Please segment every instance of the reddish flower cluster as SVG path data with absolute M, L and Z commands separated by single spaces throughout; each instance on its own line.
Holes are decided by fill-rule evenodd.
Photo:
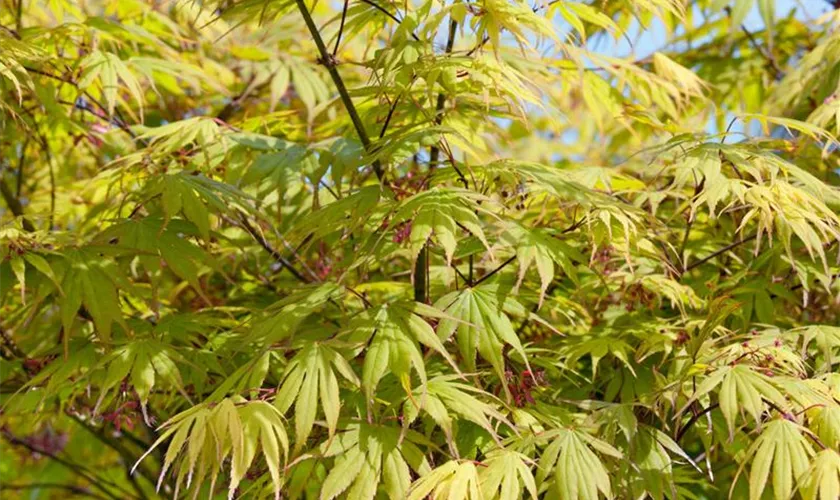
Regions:
M 539 369 L 534 371 L 526 370 L 522 371 L 518 376 L 508 369 L 505 373 L 509 392 L 510 392 L 517 407 L 524 407 L 526 403 L 535 404 L 532 394 L 532 388 L 545 384 L 545 375 L 544 370 Z
M 124 427 L 129 430 L 133 430 L 138 415 L 139 403 L 136 401 L 128 401 L 113 410 L 115 411 L 104 413 L 102 416 L 103 420 L 111 423 L 118 432 Z
M 412 226 L 411 222 L 407 222 L 400 225 L 395 229 L 393 239 L 394 243 L 402 243 L 405 239 L 409 237 L 411 232 Z

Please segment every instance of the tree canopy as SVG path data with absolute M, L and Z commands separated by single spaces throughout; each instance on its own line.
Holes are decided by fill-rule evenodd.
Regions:
M 758 0 L 344 0 L 3 0 L 0 19 L 0 490 L 4 498 L 82 498 L 494 499 L 838 499 L 840 493 L 840 13 L 830 2 Z

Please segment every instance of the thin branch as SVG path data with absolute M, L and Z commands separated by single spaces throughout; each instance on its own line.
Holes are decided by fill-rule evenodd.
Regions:
M 65 490 L 88 498 L 103 499 L 108 498 L 95 493 L 86 488 L 72 485 L 57 483 L 41 482 L 43 483 L 13 484 L 8 484 L 0 485 L 0 490 L 13 491 L 18 491 L 34 489 L 56 489 Z
M 5 347 L 14 358 L 21 359 L 26 359 L 27 357 L 25 353 L 19 348 L 14 340 L 8 332 L 0 326 L 0 339 Z
M 60 457 L 49 451 L 36 447 L 23 439 L 19 438 L 7 430 L 3 429 L 2 434 L 11 444 L 21 446 L 32 452 L 45 456 L 75 473 L 89 482 L 92 486 L 101 491 L 110 498 L 115 499 L 121 498 L 104 487 L 101 483 L 108 484 L 116 489 L 121 490 L 122 495 L 129 492 L 117 487 L 113 483 L 102 478 L 94 476 L 82 467 Z
M 470 279 L 461 272 L 454 263 L 451 266 L 455 271 L 457 275 L 461 277 L 464 282 L 470 287 L 472 287 L 472 283 Z
M 22 224 L 25 231 L 30 232 L 35 230 L 34 226 L 24 215 L 23 207 L 20 201 L 2 179 L 0 179 L 0 193 L 9 209 L 15 217 L 22 217 Z
M 228 102 L 216 116 L 217 119 L 226 122 L 243 101 L 251 94 L 259 88 L 267 85 L 272 80 L 269 79 L 259 85 L 253 85 L 256 78 L 256 74 L 253 74 L 246 84 L 242 92 Z
M 16 198 L 21 198 L 23 179 L 23 171 L 25 160 L 25 155 L 31 136 L 27 134 L 26 138 L 21 149 L 21 151 L 18 166 L 16 184 Z
M 706 414 L 715 409 L 719 406 L 719 403 L 714 403 L 701 411 L 693 415 L 691 419 L 682 427 L 680 429 L 675 437 L 675 441 L 679 442 L 685 433 L 701 418 Z
M 401 95 L 398 95 L 391 104 L 390 108 L 385 121 L 379 135 L 379 137 L 381 140 L 384 136 L 391 121 L 393 115 L 398 104 L 400 100 Z
M 732 243 L 724 247 L 701 259 L 696 261 L 689 265 L 685 266 L 683 273 L 687 272 L 730 250 L 746 242 L 753 240 L 757 237 L 757 233 Z
M 745 34 L 750 42 L 758 53 L 767 61 L 768 65 L 773 71 L 775 74 L 774 76 L 778 79 L 784 76 L 784 72 L 779 66 L 775 58 L 769 49 L 765 51 L 754 37 L 753 33 L 748 30 L 744 24 L 740 24 L 740 28 Z M 728 16 L 731 16 L 731 8 L 727 6 L 724 8 Z
M 289 270 L 290 273 L 297 279 L 302 282 L 307 283 L 310 281 L 302 274 L 298 270 L 294 268 L 290 261 L 287 259 L 268 242 L 262 234 L 258 231 L 248 222 L 246 217 L 244 215 L 240 217 L 240 226 L 248 232 L 257 243 L 264 249 L 283 267 Z
M 127 449 L 117 440 L 112 439 L 108 437 L 102 432 L 92 427 L 78 416 L 68 411 L 66 414 L 80 426 L 105 445 L 112 449 L 120 455 L 127 464 L 134 463 L 137 457 L 132 456 L 131 452 Z M 156 485 L 153 474 L 148 470 L 144 463 L 137 470 L 140 476 L 147 480 L 153 487 Z M 139 486 L 136 481 L 132 481 L 135 489 L 141 497 L 146 498 L 145 492 Z M 130 479 L 134 479 L 133 475 L 129 474 Z M 143 446 L 148 449 L 148 444 Z
M 339 49 L 341 41 L 346 19 L 347 9 L 348 11 L 349 0 L 345 0 L 344 3 L 338 32 L 336 40 L 332 54 L 334 58 L 335 58 Z
M 72 103 L 67 101 L 59 100 L 60 103 L 74 106 L 81 110 L 89 112 L 102 119 L 118 127 L 135 140 L 138 136 L 131 130 L 122 118 L 118 110 L 114 110 L 118 117 L 108 117 L 107 108 L 94 98 L 86 91 L 81 92 L 86 99 L 96 105 L 99 110 L 94 110 L 84 105 L 80 105 L 77 103 Z M 72 79 L 45 71 L 30 67 L 24 66 L 25 70 L 30 73 L 36 74 L 68 84 L 78 89 L 78 84 Z
M 16 32 L 19 34 L 23 27 L 22 20 L 23 10 L 23 6 L 24 0 L 18 0 L 17 4 L 16 21 Z
M 429 274 L 429 262 L 428 241 L 421 249 L 415 264 L 414 275 L 414 299 L 418 302 L 426 302 L 428 298 L 428 289 L 427 282 Z M 447 41 L 445 49 L 445 54 L 451 53 L 454 45 L 455 36 L 457 32 L 457 21 L 451 18 L 450 20 Z M 437 98 L 434 122 L 436 126 L 440 125 L 443 117 L 442 112 L 445 105 L 446 96 L 444 92 L 440 92 Z M 440 153 L 440 148 L 437 144 L 430 148 L 429 161 L 429 170 L 435 169 Z M 453 166 L 460 177 L 466 189 L 468 184 L 462 173 L 457 168 L 453 161 Z M 473 282 L 470 278 L 469 282 Z
M 472 286 L 477 286 L 491 277 L 503 269 L 512 262 L 516 259 L 516 255 L 509 258 L 493 270 L 487 274 L 478 279 Z
M 339 93 L 340 98 L 352 122 L 366 153 L 371 154 L 371 143 L 363 123 L 340 75 L 337 70 L 335 59 L 328 51 L 310 13 L 303 0 L 295 0 L 320 54 L 320 62 L 325 65 Z M 378 159 L 374 159 L 371 165 L 380 183 L 384 180 L 384 172 L 381 163 Z
M 360 0 L 361 2 L 371 6 L 378 10 L 398 24 L 402 24 L 402 20 L 400 19 L 372 0 Z M 421 41 L 414 32 L 410 32 L 412 37 L 416 41 Z

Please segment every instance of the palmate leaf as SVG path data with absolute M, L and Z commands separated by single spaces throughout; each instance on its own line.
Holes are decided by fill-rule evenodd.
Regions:
M 810 459 L 814 453 L 809 441 L 803 434 L 804 430 L 795 423 L 786 419 L 776 419 L 767 424 L 764 430 L 751 446 L 747 453 L 751 460 L 751 468 L 749 482 L 751 500 L 759 500 L 763 494 L 772 470 L 772 483 L 775 500 L 785 500 L 791 497 L 796 482 L 807 470 Z
M 216 142 L 220 141 L 224 131 L 219 124 L 211 118 L 198 116 L 170 123 L 157 127 L 149 127 L 144 129 L 138 139 L 150 141 L 154 151 L 158 153 L 171 153 L 193 145 L 201 149 L 208 148 Z
M 327 345 L 319 343 L 311 343 L 299 351 L 286 367 L 281 384 L 275 399 L 275 405 L 284 414 L 295 402 L 295 436 L 296 450 L 304 445 L 313 427 L 319 402 L 325 416 L 330 438 L 335 433 L 340 411 L 339 386 L 336 371 L 344 378 L 355 385 L 359 386 L 359 381 L 351 366 L 341 354 Z
M 247 401 L 241 398 L 221 400 L 218 404 L 199 404 L 173 417 L 162 425 L 160 437 L 138 461 L 134 468 L 157 447 L 170 438 L 158 485 L 158 489 L 170 467 L 177 463 L 178 472 L 174 497 L 183 484 L 188 488 L 195 482 L 195 488 L 199 488 L 204 480 L 208 478 L 214 483 L 223 470 L 226 459 L 230 458 L 229 498 L 233 498 L 235 490 L 253 461 L 258 450 L 262 451 L 274 485 L 275 497 L 279 498 L 282 481 L 282 472 L 289 446 L 282 415 L 269 403 L 262 401 Z
M 443 340 L 448 340 L 454 333 L 460 351 L 468 371 L 475 371 L 477 354 L 490 363 L 500 379 L 504 380 L 505 362 L 503 355 L 504 345 L 510 345 L 528 365 L 528 358 L 508 316 L 504 312 L 505 302 L 512 299 L 499 297 L 500 291 L 496 286 L 480 286 L 473 288 L 468 288 L 460 292 L 453 292 L 444 296 L 435 305 L 449 315 L 440 321 L 437 334 Z
M 60 283 L 48 261 L 42 256 L 34 252 L 28 252 L 21 256 L 16 256 L 9 258 L 9 265 L 12 272 L 20 285 L 20 296 L 22 304 L 26 304 L 26 269 L 31 268 L 46 276 L 58 289 L 59 294 L 63 294 Z M 10 283 L 5 286 L 11 286 Z
M 479 19 L 476 34 L 479 39 L 485 36 L 489 38 L 490 42 L 494 48 L 501 46 L 500 39 L 502 31 L 506 31 L 512 34 L 520 45 L 524 47 L 531 47 L 531 41 L 529 37 L 536 35 L 537 37 L 553 39 L 559 42 L 557 35 L 549 20 L 537 14 L 528 6 L 524 4 L 514 4 L 500 0 L 484 0 L 483 7 L 485 14 Z
M 110 342 L 113 322 L 127 330 L 118 297 L 118 289 L 131 289 L 125 279 L 118 271 L 114 261 L 107 257 L 116 253 L 113 248 L 93 246 L 93 245 L 64 252 L 65 259 L 54 261 L 56 274 L 59 278 L 64 295 L 59 299 L 62 323 L 65 337 L 69 336 L 76 316 L 83 305 L 92 318 L 99 338 L 104 342 Z
M 736 418 L 740 413 L 745 412 L 752 417 L 758 423 L 767 406 L 764 401 L 765 399 L 782 409 L 789 408 L 787 400 L 769 377 L 744 364 L 736 364 L 732 366 L 727 366 L 717 369 L 698 385 L 696 391 L 684 408 L 712 390 L 717 389 L 720 408 L 732 433 L 734 429 Z
M 826 449 L 821 451 L 814 457 L 808 470 L 804 476 L 799 481 L 799 490 L 805 500 L 830 500 L 840 497 L 840 454 L 834 449 Z
M 14 87 L 18 100 L 21 100 L 23 96 L 22 92 L 24 87 L 28 87 L 32 84 L 26 71 L 21 62 L 27 60 L 36 60 L 42 58 L 47 54 L 36 45 L 18 40 L 6 32 L 0 33 L 0 75 L 11 82 Z
M 85 90 L 95 82 L 99 83 L 100 90 L 105 102 L 108 115 L 113 115 L 119 95 L 121 81 L 140 107 L 140 115 L 142 121 L 143 109 L 143 90 L 136 78 L 126 64 L 115 54 L 98 50 L 94 50 L 81 62 L 82 72 L 78 87 Z
M 303 240 L 308 236 L 321 237 L 339 231 L 349 233 L 368 223 L 373 215 L 381 210 L 386 201 L 383 197 L 383 192 L 381 186 L 365 186 L 340 199 L 326 205 L 306 217 L 291 230 L 290 237 L 299 240 Z
M 575 248 L 544 230 L 536 229 L 529 230 L 518 224 L 511 223 L 501 237 L 502 241 L 516 249 L 516 257 L 520 267 L 517 288 L 521 285 L 527 270 L 532 264 L 536 267 L 540 280 L 539 306 L 541 306 L 546 290 L 553 280 L 555 275 L 555 264 L 557 264 L 572 281 L 577 282 L 577 274 L 574 267 L 575 262 L 581 263 L 587 261 Z
M 107 391 L 120 384 L 127 376 L 139 397 L 145 416 L 145 408 L 152 390 L 162 379 L 170 388 L 183 390 L 183 384 L 178 364 L 184 365 L 188 363 L 183 356 L 170 346 L 154 339 L 145 339 L 131 342 L 117 348 L 102 360 L 97 367 L 104 370 L 104 377 L 99 384 L 101 388 L 100 396 L 97 407 L 106 395 Z
M 591 360 L 592 378 L 596 378 L 601 360 L 608 354 L 618 360 L 632 373 L 634 369 L 630 357 L 630 346 L 626 340 L 617 337 L 614 331 L 610 330 L 596 335 L 587 335 L 583 337 L 575 337 L 560 351 L 565 357 L 565 364 L 569 367 L 574 368 L 580 359 L 588 356 Z
M 210 255 L 187 239 L 188 234 L 197 232 L 192 225 L 178 220 L 166 222 L 162 219 L 148 217 L 141 220 L 127 220 L 116 224 L 103 231 L 96 240 L 104 244 L 109 244 L 119 248 L 139 250 L 137 258 L 148 271 L 155 272 L 162 269 L 161 258 L 166 262 L 166 266 L 179 277 L 189 282 L 198 294 L 203 294 L 198 278 L 200 269 L 206 264 L 212 267 L 218 267 Z
M 516 500 L 525 498 L 525 492 L 533 499 L 537 499 L 537 486 L 529 464 L 530 460 L 524 455 L 510 450 L 503 449 L 490 452 L 479 471 L 481 491 L 485 500 Z
M 394 226 L 410 220 L 412 225 L 409 239 L 412 261 L 431 236 L 444 250 L 448 264 L 452 260 L 457 244 L 459 234 L 458 227 L 463 228 L 481 241 L 485 247 L 489 247 L 478 217 L 475 212 L 479 210 L 478 201 L 490 202 L 489 200 L 470 191 L 452 188 L 435 188 L 418 194 L 404 201 L 396 211 L 391 220 L 391 225 Z
M 405 425 L 411 424 L 421 412 L 428 414 L 445 433 L 451 447 L 453 447 L 453 424 L 456 419 L 463 419 L 469 421 L 479 426 L 496 439 L 497 432 L 490 418 L 511 428 L 514 427 L 494 405 L 483 401 L 477 397 L 492 398 L 490 394 L 465 383 L 456 382 L 457 376 L 451 375 L 446 376 L 442 375 L 428 380 L 425 384 L 414 390 L 413 397 L 407 399 L 404 404 L 405 420 Z
M 362 386 L 369 406 L 372 402 L 377 385 L 388 372 L 396 376 L 407 393 L 411 393 L 411 370 L 415 369 L 422 383 L 427 381 L 425 365 L 418 343 L 439 353 L 457 370 L 457 366 L 449 356 L 442 342 L 423 317 L 440 318 L 444 316 L 440 311 L 432 307 L 416 303 L 397 302 L 367 310 L 353 322 L 350 340 L 354 342 L 367 343 L 362 371 Z
M 816 351 L 822 356 L 821 371 L 831 371 L 837 353 L 840 348 L 840 327 L 828 325 L 813 325 L 805 327 L 789 330 L 786 334 L 801 337 L 803 346 L 810 347 L 812 342 L 816 348 Z
M 341 296 L 342 288 L 334 283 L 329 282 L 321 284 L 303 287 L 281 300 L 271 305 L 255 318 L 249 334 L 246 338 L 246 342 L 256 342 L 260 344 L 267 345 L 286 339 L 293 335 L 301 323 L 332 300 Z
M 411 484 L 411 470 L 420 475 L 428 475 L 431 468 L 420 447 L 430 444 L 423 436 L 411 430 L 401 433 L 399 429 L 393 427 L 359 423 L 349 425 L 332 440 L 321 446 L 320 451 L 324 458 L 337 457 L 333 466 L 324 481 L 320 491 L 320 500 L 332 500 L 346 491 L 346 499 L 372 500 L 380 489 L 391 500 L 404 500 Z
M 602 461 L 592 450 L 611 457 L 620 459 L 622 456 L 620 452 L 608 444 L 579 431 L 564 429 L 557 429 L 545 433 L 541 438 L 550 440 L 550 444 L 545 448 L 539 461 L 537 476 L 537 483 L 551 482 L 550 487 L 560 500 L 598 500 L 601 496 L 612 499 L 613 495 L 610 478 Z
M 474 463 L 470 461 L 460 462 L 450 461 L 437 467 L 430 473 L 425 475 L 413 483 L 407 497 L 408 500 L 420 500 L 426 498 L 445 498 L 453 500 L 479 500 L 483 499 L 478 471 Z
M 811 420 L 811 427 L 822 443 L 829 448 L 836 449 L 840 446 L 840 406 L 831 401 L 824 403 L 823 407 L 814 410 L 816 413 Z
M 68 355 L 64 358 L 59 357 L 48 364 L 36 375 L 29 380 L 21 389 L 3 402 L 2 409 L 11 413 L 15 413 L 16 407 L 26 403 L 25 399 L 29 393 L 38 395 L 38 401 L 32 405 L 32 410 L 38 409 L 51 398 L 61 394 L 71 394 L 88 390 L 87 379 L 83 376 L 90 373 L 101 361 L 101 355 L 96 344 L 84 339 L 73 339 L 68 341 Z
M 176 171 L 164 175 L 156 176 L 145 185 L 144 196 L 149 200 L 160 197 L 162 210 L 166 219 L 170 219 L 181 213 L 186 219 L 195 224 L 205 239 L 209 236 L 211 213 L 238 216 L 240 211 L 256 216 L 253 197 L 231 185 L 213 180 L 201 174 L 193 175 L 184 171 Z
M 652 427 L 641 425 L 633 436 L 630 448 L 630 453 L 632 462 L 639 472 L 638 481 L 632 485 L 634 493 L 636 497 L 646 494 L 655 499 L 672 498 L 677 497 L 676 486 L 674 479 L 674 464 L 669 452 L 686 460 L 700 472 L 700 470 L 682 448 L 665 433 Z

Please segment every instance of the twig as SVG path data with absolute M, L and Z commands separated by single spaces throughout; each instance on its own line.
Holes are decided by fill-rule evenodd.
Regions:
M 685 266 L 683 273 L 687 272 L 726 252 L 744 243 L 752 240 L 757 237 L 757 233 L 750 236 L 748 236 L 738 241 L 732 243 L 724 247 L 701 259 L 696 261 L 689 265 Z
M 18 165 L 16 184 L 16 196 L 18 199 L 21 197 L 23 180 L 23 171 L 25 160 L 25 155 L 31 136 L 27 134 L 26 138 L 21 149 L 20 157 Z
M 270 79 L 258 86 L 254 86 L 253 83 L 256 78 L 256 74 L 253 74 L 246 84 L 242 92 L 225 105 L 216 116 L 217 119 L 226 122 L 238 107 L 240 103 L 244 100 L 259 87 L 266 85 L 270 80 Z
M 22 24 L 23 4 L 24 0 L 18 0 L 16 7 L 17 7 L 16 18 L 16 22 L 15 24 L 16 28 L 16 32 L 19 33 L 22 29 L 23 25 Z
M 11 337 L 7 331 L 0 326 L 0 339 L 2 339 L 4 345 L 11 355 L 18 359 L 26 359 L 27 357 L 23 351 L 18 347 L 16 343 Z
M 283 267 L 289 270 L 292 275 L 301 282 L 308 283 L 308 279 L 296 269 L 293 266 L 289 260 L 287 259 L 268 242 L 263 235 L 258 232 L 247 220 L 246 216 L 242 215 L 240 217 L 240 226 L 248 232 L 257 243 L 264 249 Z
M 416 262 L 414 272 L 414 300 L 418 302 L 426 302 L 428 297 L 428 288 L 427 283 L 429 272 L 429 268 L 428 241 L 421 249 Z M 454 45 L 455 36 L 457 31 L 457 20 L 450 19 L 447 43 L 445 49 L 446 54 L 451 53 Z M 440 125 L 442 121 L 442 112 L 445 104 L 446 96 L 444 92 L 438 93 L 434 122 L 436 126 Z M 434 169 L 440 154 L 440 150 L 439 146 L 435 145 L 430 148 L 429 161 L 429 170 Z M 464 184 L 465 188 L 469 185 L 466 180 L 453 161 L 453 166 Z M 471 276 L 469 282 L 472 282 Z
M 402 24 L 402 20 L 397 17 L 375 2 L 371 0 L 359 0 L 364 3 L 373 7 L 381 12 L 398 24 Z M 420 40 L 413 31 L 411 34 L 412 38 L 416 41 L 420 41 Z
M 379 135 L 379 137 L 381 140 L 384 136 L 391 121 L 393 115 L 398 104 L 400 100 L 401 95 L 398 95 L 391 104 L 390 108 L 385 121 Z
M 59 489 L 68 491 L 88 498 L 103 499 L 107 498 L 82 487 L 72 485 L 57 483 L 41 482 L 43 483 L 15 484 L 10 484 L 0 485 L 0 490 L 15 491 L 34 489 Z
M 327 69 L 339 93 L 340 98 L 352 122 L 367 155 L 371 153 L 371 143 L 365 128 L 343 81 L 337 70 L 335 58 L 330 55 L 306 5 L 303 0 L 296 0 L 297 5 L 302 16 L 308 28 L 320 54 L 320 61 Z M 372 166 L 377 177 L 380 182 L 384 181 L 384 172 L 381 163 L 378 159 L 373 159 Z
M 706 414 L 710 412 L 719 407 L 719 403 L 714 403 L 697 413 L 693 415 L 691 419 L 682 427 L 681 427 L 676 436 L 674 441 L 679 442 L 688 429 L 692 427 L 696 422 Z
M 777 79 L 784 76 L 784 72 L 779 66 L 772 53 L 768 50 L 766 51 L 759 45 L 752 32 L 749 31 L 744 24 L 740 24 L 740 28 L 745 34 L 750 42 L 758 53 L 767 61 L 769 66 L 774 72 Z M 724 8 L 728 16 L 731 16 L 731 8 L 727 6 Z
M 349 0 L 345 0 L 344 3 L 338 32 L 336 40 L 332 54 L 334 58 L 336 57 L 340 44 L 345 24 L 346 16 L 349 4 Z
M 472 286 L 477 286 L 491 277 L 503 269 L 512 262 L 516 259 L 516 255 L 509 258 L 493 270 L 487 274 L 478 279 Z
M 35 230 L 34 226 L 28 219 L 24 217 L 23 207 L 20 201 L 6 184 L 0 178 L 0 193 L 9 209 L 14 216 L 22 218 L 23 229 L 28 232 L 31 232 Z
M 100 477 L 95 477 L 86 470 L 78 465 L 61 458 L 49 451 L 41 449 L 31 444 L 25 440 L 17 437 L 7 430 L 3 429 L 2 434 L 11 444 L 21 446 L 29 450 L 30 452 L 39 454 L 47 457 L 75 473 L 91 483 L 92 486 L 101 491 L 110 498 L 115 499 L 122 498 L 114 494 L 99 483 L 104 483 L 116 488 L 123 494 L 129 493 L 117 487 L 112 483 Z

